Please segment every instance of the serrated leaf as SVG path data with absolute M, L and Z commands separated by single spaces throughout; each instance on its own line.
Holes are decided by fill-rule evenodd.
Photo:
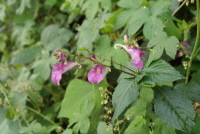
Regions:
M 60 28 L 59 25 L 55 24 L 51 24 L 53 25 L 49 25 L 42 31 L 41 36 L 41 41 L 44 47 L 49 50 L 55 50 L 62 47 L 62 46 L 67 45 L 68 41 L 70 40 L 73 35 L 73 33 L 69 30 L 65 28 Z
M 167 34 L 165 32 L 162 32 L 158 33 L 156 37 L 152 38 L 148 44 L 147 47 L 153 47 L 153 49 L 154 51 L 150 53 L 150 54 L 147 64 L 148 65 L 154 60 L 156 60 L 160 58 L 164 50 L 165 50 L 167 55 L 171 57 L 173 59 L 174 59 L 177 51 L 177 46 L 175 45 L 179 43 L 179 42 L 177 38 L 175 36 L 167 37 Z
M 200 89 L 200 85 L 196 83 L 188 83 L 186 84 L 182 83 L 177 85 L 173 88 L 178 89 L 182 94 L 183 92 L 183 95 L 188 97 L 188 98 L 194 102 L 199 102 L 200 104 L 200 91 L 199 93 Z
M 168 10 L 169 5 L 170 7 L 171 2 L 167 0 L 159 0 L 161 1 L 157 1 L 153 6 L 150 11 L 151 11 L 151 12 L 154 16 L 161 15 Z
M 144 26 L 143 31 L 145 37 L 150 40 L 151 39 L 157 35 L 157 34 L 163 30 L 163 24 L 161 20 L 155 16 L 150 16 L 146 22 Z
M 188 99 L 188 98 L 178 92 L 178 90 L 173 89 L 170 87 L 164 86 L 162 87 L 156 87 L 158 88 L 154 89 L 155 93 L 155 103 L 154 107 L 155 109 L 155 113 L 159 116 L 162 121 L 175 128 L 183 131 L 187 131 L 189 132 L 191 131 L 194 124 L 194 117 L 195 115 L 193 107 L 191 103 Z
M 97 129 L 97 133 L 100 134 L 113 134 L 113 128 L 112 124 L 107 125 L 105 122 L 99 122 Z
M 148 104 L 152 102 L 150 101 L 152 101 L 154 97 L 153 90 L 150 88 L 145 88 L 143 87 L 140 92 L 140 96 L 136 104 L 135 104 L 130 108 L 129 108 L 125 114 L 125 116 L 129 117 L 129 118 L 135 115 L 140 116 L 145 116 L 146 114 L 146 109 Z
M 168 125 L 163 122 L 158 118 L 157 117 L 154 121 L 155 125 L 154 132 L 156 134 L 176 134 L 175 129 L 171 126 Z
M 39 56 L 41 52 L 41 48 L 39 47 L 33 47 L 29 48 L 21 49 L 16 55 L 12 57 L 11 64 L 23 64 L 28 63 L 32 61 L 37 57 Z
M 134 35 L 140 28 L 149 18 L 149 9 L 145 6 L 141 7 L 137 10 L 133 12 L 135 13 L 132 13 L 132 17 L 130 16 L 131 17 L 130 20 L 129 19 L 127 26 L 128 24 L 128 35 Z
M 152 84 L 152 82 L 156 84 L 156 83 L 160 84 L 164 83 L 171 82 L 181 79 L 185 78 L 184 77 L 170 65 L 164 61 L 162 60 L 159 60 L 152 62 L 147 69 L 146 66 L 143 70 L 144 74 L 145 72 L 146 74 L 143 78 L 141 82 L 142 83 L 146 83 L 151 82 Z
M 112 99 L 113 101 L 112 102 L 114 109 L 114 114 L 112 120 L 114 121 L 124 110 L 124 109 L 134 101 L 137 99 L 139 93 L 138 90 L 138 86 L 135 80 L 131 79 L 132 80 L 125 79 L 123 80 L 121 80 L 117 86 L 113 94 Z

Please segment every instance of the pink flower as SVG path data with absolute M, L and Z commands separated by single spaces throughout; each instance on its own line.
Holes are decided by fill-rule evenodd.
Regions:
M 66 62 L 68 63 L 64 62 L 66 63 L 60 63 L 52 64 L 58 68 L 54 68 L 52 69 L 52 73 L 51 77 L 52 81 L 56 83 L 58 85 L 60 85 L 60 81 L 62 78 L 62 74 L 71 69 L 76 65 L 79 65 L 79 68 L 81 68 L 81 65 L 79 63 L 71 62 Z
M 189 46 L 188 41 L 181 41 L 181 44 L 186 47 L 190 47 L 190 44 Z
M 186 54 L 186 55 L 190 53 L 190 51 L 188 50 L 190 46 L 187 41 L 181 41 L 181 43 L 182 47 L 181 45 L 178 51 L 178 55 L 176 56 L 181 57 L 185 54 Z
M 137 67 L 139 71 L 141 71 L 143 67 L 143 60 L 142 62 L 141 57 L 143 57 L 147 55 L 145 52 L 138 49 L 134 48 L 129 44 L 127 45 L 115 44 L 115 46 L 113 47 L 117 48 L 117 46 L 120 46 L 124 48 L 134 61 L 135 62 L 131 63 L 133 66 Z
M 88 81 L 91 83 L 96 83 L 94 82 L 99 83 L 104 79 L 104 73 L 106 69 L 106 67 L 101 65 L 95 65 L 97 66 L 93 67 L 93 70 L 89 71 L 88 74 Z

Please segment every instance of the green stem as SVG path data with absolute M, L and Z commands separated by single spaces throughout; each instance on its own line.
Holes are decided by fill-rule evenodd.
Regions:
M 173 17 L 178 11 L 179 10 L 183 7 L 182 6 L 189 0 L 185 0 L 173 13 L 172 14 Z
M 39 112 L 27 106 L 26 107 L 27 109 L 33 112 L 42 117 L 46 120 L 54 125 L 58 126 L 57 125 L 57 124 L 45 116 Z
M 190 75 L 190 71 L 192 63 L 192 62 L 194 58 L 197 53 L 195 53 L 199 50 L 197 50 L 200 36 L 200 13 L 199 4 L 199 0 L 196 0 L 197 12 L 197 34 L 195 43 L 191 56 L 189 61 L 187 70 L 186 75 L 185 83 L 188 83 L 189 75 Z

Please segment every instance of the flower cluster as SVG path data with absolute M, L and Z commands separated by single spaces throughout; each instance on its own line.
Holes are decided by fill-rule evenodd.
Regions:
M 62 78 L 62 74 L 73 68 L 74 66 L 79 65 L 79 68 L 81 68 L 81 65 L 79 63 L 73 62 L 67 62 L 67 55 L 64 51 L 63 53 L 60 49 L 56 51 L 58 52 L 53 55 L 57 57 L 55 58 L 58 59 L 59 63 L 53 64 L 56 68 L 54 68 L 52 69 L 52 73 L 51 77 L 52 81 L 56 83 L 58 85 L 60 85 L 60 81 Z M 100 83 L 104 78 L 104 72 L 106 71 L 106 67 L 101 65 L 95 65 L 92 70 L 88 72 L 88 81 L 91 83 Z M 91 54 L 90 53 L 90 57 L 93 61 L 97 62 L 95 55 Z
M 53 64 L 56 68 L 53 68 L 51 77 L 52 81 L 56 83 L 58 85 L 60 85 L 60 81 L 62 78 L 62 74 L 73 68 L 73 67 L 77 65 L 81 68 L 81 66 L 79 63 L 73 62 L 68 62 L 67 59 L 67 54 L 61 50 L 60 49 L 55 52 L 58 52 L 54 54 L 59 63 Z M 94 70 L 89 71 L 87 75 L 89 83 L 99 83 L 104 79 L 104 75 L 107 67 L 102 65 L 96 58 L 97 57 L 93 54 L 91 54 L 90 53 L 89 58 L 94 62 L 95 66 L 91 68 Z M 143 67 L 143 62 L 141 59 L 141 57 L 143 57 L 147 55 L 144 51 L 139 50 L 141 49 L 136 49 L 140 46 L 135 45 L 136 47 L 137 48 L 132 47 L 134 46 L 130 44 L 125 45 L 119 44 L 115 44 L 114 48 L 115 47 L 116 48 L 119 46 L 124 48 L 134 61 L 135 62 L 131 63 L 133 66 L 137 67 L 139 71 L 141 71 Z M 128 42 L 129 40 L 129 36 L 125 35 L 124 38 L 124 42 Z

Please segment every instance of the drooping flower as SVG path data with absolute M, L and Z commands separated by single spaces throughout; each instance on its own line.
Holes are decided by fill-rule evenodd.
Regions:
M 79 65 L 79 68 L 81 68 L 81 65 L 79 63 L 73 62 L 69 62 L 65 63 L 57 63 L 52 65 L 56 66 L 57 67 L 52 69 L 52 73 L 51 77 L 52 81 L 56 83 L 58 85 L 60 85 L 60 81 L 62 78 L 62 74 L 69 70 L 73 68 L 74 66 Z
M 147 55 L 144 51 L 142 51 L 139 49 L 133 48 L 132 45 L 128 44 L 129 45 L 115 44 L 115 46 L 113 47 L 117 48 L 119 46 L 123 47 L 127 52 L 129 55 L 130 53 L 131 58 L 135 61 L 132 63 L 131 64 L 136 67 L 137 67 L 139 71 L 141 71 L 143 67 L 143 60 L 142 62 L 141 57 L 143 57 Z
M 99 83 L 104 79 L 104 72 L 106 71 L 106 67 L 101 65 L 96 65 L 92 68 L 94 69 L 88 72 L 88 81 L 91 83 L 96 83 L 94 82 Z

